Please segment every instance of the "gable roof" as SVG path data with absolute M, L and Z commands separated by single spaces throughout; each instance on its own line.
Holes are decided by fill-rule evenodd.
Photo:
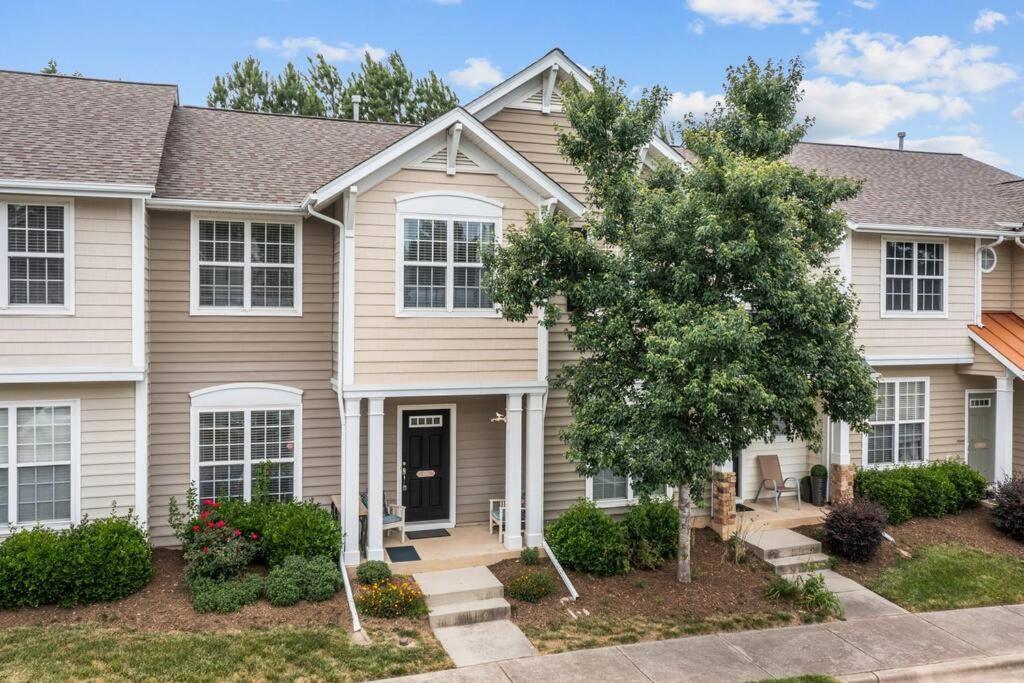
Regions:
M 195 107 L 177 107 L 172 114 L 155 197 L 224 202 L 257 202 L 271 204 L 300 204 L 309 193 L 417 129 L 414 125 L 381 123 L 247 112 Z
M 1024 378 L 1024 319 L 1010 311 L 983 311 L 981 325 L 968 325 L 969 336 L 998 361 L 1018 377 Z
M 0 72 L 0 179 L 73 183 L 103 183 L 152 187 L 156 185 L 167 124 L 178 98 L 177 86 L 5 71 Z

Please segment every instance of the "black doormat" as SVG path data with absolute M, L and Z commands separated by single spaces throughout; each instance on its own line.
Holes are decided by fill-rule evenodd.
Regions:
M 753 508 L 746 506 L 741 503 L 737 503 L 735 507 L 737 512 L 746 512 L 753 511 Z
M 417 552 L 413 546 L 398 546 L 394 547 L 389 547 L 385 548 L 391 562 L 404 562 L 417 561 L 421 559 Z
M 430 530 L 419 530 L 406 532 L 407 538 L 416 540 L 420 539 L 442 537 L 450 536 L 449 532 L 445 529 L 434 529 Z

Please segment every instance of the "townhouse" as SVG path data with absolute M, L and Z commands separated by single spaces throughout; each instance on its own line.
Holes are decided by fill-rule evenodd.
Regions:
M 586 72 L 555 49 L 480 97 L 422 126 L 245 113 L 179 105 L 176 87 L 0 71 L 0 226 L 0 531 L 36 523 L 62 525 L 118 507 L 136 509 L 158 546 L 175 543 L 166 519 L 167 502 L 194 484 L 202 497 L 249 497 L 255 467 L 268 462 L 273 495 L 335 504 L 346 531 L 344 562 L 384 558 L 384 500 L 403 506 L 406 530 L 451 530 L 488 524 L 494 499 L 503 499 L 506 518 L 526 520 L 503 535 L 505 549 L 540 545 L 544 524 L 581 496 L 618 513 L 634 501 L 629 480 L 610 472 L 584 480 L 566 459 L 557 433 L 571 418 L 564 394 L 549 388 L 548 379 L 573 356 L 564 328 L 503 321 L 481 285 L 481 247 L 522 226 L 528 213 L 554 211 L 582 217 L 588 204 L 582 176 L 558 154 L 559 83 L 571 78 L 587 85 Z M 865 192 L 849 204 L 850 235 L 835 259 L 861 300 L 860 333 L 868 360 L 879 374 L 879 407 L 869 436 L 829 423 L 820 453 L 783 439 L 750 447 L 732 465 L 737 500 L 752 499 L 758 483 L 754 455 L 778 453 L 786 473 L 802 476 L 814 462 L 833 466 L 835 487 L 848 486 L 851 468 L 961 457 L 996 479 L 1024 461 L 1024 421 L 1012 397 L 1024 363 L 1024 254 L 1019 255 L 1024 185 L 1015 176 L 962 156 L 802 143 L 791 161 L 808 168 L 866 178 Z M 654 138 L 642 162 L 688 164 L 685 152 Z

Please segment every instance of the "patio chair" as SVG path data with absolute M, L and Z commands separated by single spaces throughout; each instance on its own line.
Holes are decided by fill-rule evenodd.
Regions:
M 407 542 L 405 527 L 405 506 L 389 504 L 386 493 L 383 497 L 383 524 L 382 529 L 387 535 L 393 529 L 399 529 L 403 543 Z M 367 507 L 368 496 L 366 491 L 360 492 L 360 498 L 364 506 Z
M 498 530 L 498 539 L 499 543 L 503 543 L 504 536 L 506 529 L 506 499 L 489 499 L 489 532 L 494 533 L 495 526 Z M 521 513 L 525 513 L 525 500 L 523 500 L 521 506 Z
M 795 477 L 783 477 L 779 460 L 777 455 L 761 455 L 756 458 L 760 473 L 761 481 L 754 502 L 756 503 L 763 489 L 772 494 L 774 501 L 775 511 L 779 512 L 780 497 L 784 493 L 795 492 L 799 511 L 801 508 L 801 500 L 799 488 L 799 480 Z M 793 485 L 786 485 L 792 480 Z

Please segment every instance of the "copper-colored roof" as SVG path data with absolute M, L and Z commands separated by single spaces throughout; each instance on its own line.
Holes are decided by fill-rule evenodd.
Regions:
M 1024 371 L 1024 319 L 1012 312 L 1006 311 L 985 311 L 982 316 L 982 326 L 972 325 L 968 326 L 971 331 L 1018 369 Z

